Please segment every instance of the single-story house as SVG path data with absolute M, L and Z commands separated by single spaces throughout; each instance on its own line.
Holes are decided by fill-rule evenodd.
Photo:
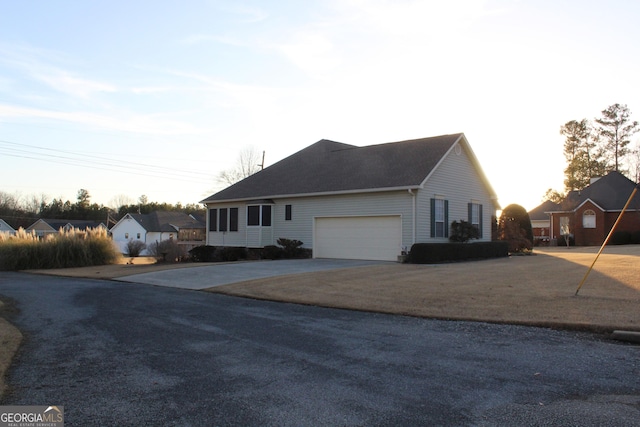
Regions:
M 568 235 L 572 236 L 577 246 L 597 246 L 602 244 L 609 233 L 637 184 L 618 172 L 614 171 L 601 178 L 592 180 L 589 186 L 579 191 L 571 191 L 557 208 L 549 211 L 552 238 L 563 244 L 563 236 Z M 635 232 L 640 230 L 640 195 L 635 195 L 615 231 Z
M 129 240 L 139 240 L 148 245 L 165 240 L 173 239 L 187 250 L 205 244 L 205 227 L 204 218 L 200 219 L 195 216 L 181 212 L 165 211 L 156 211 L 148 214 L 127 214 L 114 225 L 110 230 L 112 237 L 123 253 L 127 253 L 127 244 Z
M 4 220 L 0 218 L 0 233 L 7 233 L 12 235 L 16 235 L 16 230 L 9 224 Z
M 545 245 L 549 245 L 551 240 L 550 227 L 550 223 L 551 223 L 549 211 L 558 210 L 559 206 L 557 203 L 547 200 L 540 205 L 528 212 L 532 228 L 534 240 L 534 246 Z
M 24 230 L 30 232 L 35 231 L 36 235 L 42 238 L 43 237 L 49 234 L 53 234 L 58 233 L 60 229 L 67 231 L 72 229 L 81 230 L 101 228 L 107 229 L 106 225 L 102 222 L 89 220 L 79 220 L 57 219 L 39 219 Z
M 304 243 L 303 247 L 311 248 L 315 258 L 395 260 L 417 242 L 448 242 L 451 222 L 462 219 L 478 227 L 481 241 L 491 241 L 491 220 L 499 206 L 495 193 L 463 133 L 433 137 L 360 147 L 324 139 L 202 200 L 208 208 L 206 241 L 208 245 L 257 248 L 276 244 L 278 238 L 296 239 Z

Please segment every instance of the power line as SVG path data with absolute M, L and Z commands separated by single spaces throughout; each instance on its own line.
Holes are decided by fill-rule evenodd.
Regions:
M 93 154 L 82 153 L 82 157 L 77 153 L 70 151 L 13 142 L 5 140 L 0 140 L 0 151 L 8 156 L 42 161 L 73 166 L 85 167 L 121 173 L 158 178 L 173 179 L 190 182 L 205 183 L 210 183 L 212 179 L 211 175 L 203 172 L 152 165 L 100 156 Z M 45 152 L 62 153 L 60 154 L 50 154 Z M 16 148 L 14 147 L 22 147 L 27 149 Z

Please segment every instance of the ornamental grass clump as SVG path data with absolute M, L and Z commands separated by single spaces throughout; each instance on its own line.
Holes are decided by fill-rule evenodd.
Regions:
M 55 268 L 81 267 L 85 266 L 110 264 L 115 262 L 120 255 L 117 248 L 104 229 L 89 229 L 85 231 L 76 229 L 66 230 L 61 229 L 58 233 L 48 235 L 41 239 L 33 232 L 29 233 L 20 228 L 15 235 L 0 234 L 0 270 L 50 269 Z

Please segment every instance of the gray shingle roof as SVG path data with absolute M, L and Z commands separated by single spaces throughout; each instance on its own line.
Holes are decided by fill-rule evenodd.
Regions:
M 560 205 L 554 202 L 547 200 L 540 205 L 528 212 L 529 214 L 530 220 L 549 220 L 549 214 L 545 212 L 560 210 Z
M 389 188 L 415 187 L 421 184 L 442 158 L 464 134 L 455 134 L 361 147 L 327 140 L 322 140 L 209 197 L 201 202 L 246 199 L 258 199 L 289 195 L 340 192 Z
M 183 228 L 205 228 L 205 224 L 182 212 L 162 211 L 156 211 L 148 214 L 129 214 L 149 232 L 175 232 Z
M 580 191 L 574 191 L 570 192 L 557 210 L 568 211 L 575 209 L 588 199 L 592 200 L 596 204 L 606 211 L 613 211 L 622 210 L 633 190 L 636 184 L 620 173 L 615 171 L 612 171 Z M 636 195 L 627 209 L 640 209 L 640 195 Z

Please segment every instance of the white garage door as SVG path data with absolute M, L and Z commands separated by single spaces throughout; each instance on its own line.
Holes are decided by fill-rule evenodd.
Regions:
M 375 216 L 371 217 L 343 217 L 315 218 L 315 234 L 313 252 L 315 258 L 363 259 L 368 260 L 383 260 L 396 261 L 401 249 L 401 216 Z

